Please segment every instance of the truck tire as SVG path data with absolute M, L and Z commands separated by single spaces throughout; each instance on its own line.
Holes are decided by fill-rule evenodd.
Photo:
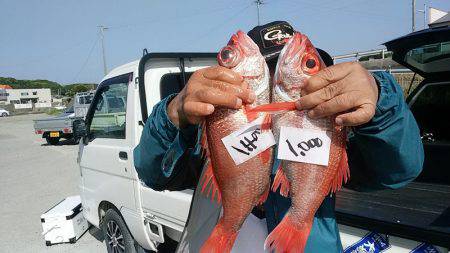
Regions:
M 1 114 L 2 117 L 7 117 L 8 115 L 8 114 L 4 112 L 4 113 Z
M 46 137 L 46 140 L 48 144 L 53 145 L 57 145 L 59 142 L 60 138 L 58 137 Z
M 113 209 L 109 209 L 103 218 L 102 222 L 101 227 L 104 237 L 107 250 L 108 253 L 136 253 L 136 244 L 133 238 L 121 216 Z

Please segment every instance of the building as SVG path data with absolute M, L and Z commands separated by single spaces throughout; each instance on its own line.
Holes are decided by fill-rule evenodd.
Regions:
M 446 11 L 441 10 L 434 8 L 429 8 L 429 24 L 428 24 L 430 28 L 440 27 L 445 26 L 450 26 L 450 13 Z
M 47 88 L 43 89 L 0 89 L 0 101 L 6 104 L 25 104 L 34 103 L 32 104 L 39 103 L 51 103 L 51 90 Z

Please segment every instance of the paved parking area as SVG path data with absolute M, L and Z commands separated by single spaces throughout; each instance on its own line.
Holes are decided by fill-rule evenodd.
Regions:
M 25 115 L 0 118 L 0 198 L 1 202 L 0 209 L 0 252 L 106 252 L 104 244 L 87 232 L 74 244 L 63 244 L 47 247 L 43 238 L 40 220 L 40 215 L 65 197 L 78 194 L 79 171 L 76 162 L 78 146 L 64 141 L 62 146 L 48 146 L 45 140 L 34 134 L 33 119 L 45 118 L 50 116 L 43 114 L 38 115 Z

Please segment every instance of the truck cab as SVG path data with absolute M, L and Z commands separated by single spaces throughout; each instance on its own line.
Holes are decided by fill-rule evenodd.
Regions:
M 168 241 L 175 241 L 179 240 L 187 219 L 193 191 L 191 189 L 180 191 L 154 191 L 139 180 L 133 161 L 133 149 L 139 142 L 143 127 L 153 106 L 166 96 L 180 91 L 193 71 L 216 63 L 216 54 L 210 53 L 146 53 L 140 60 L 132 62 L 112 70 L 100 83 L 84 120 L 76 122 L 75 131 L 81 138 L 78 159 L 80 175 L 80 190 L 84 214 L 89 222 L 103 231 L 108 251 L 113 252 L 113 247 L 130 252 L 140 249 L 157 250 L 158 245 Z

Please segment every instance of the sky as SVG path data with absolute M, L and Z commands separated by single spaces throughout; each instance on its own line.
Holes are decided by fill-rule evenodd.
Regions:
M 150 52 L 215 52 L 225 45 L 232 34 L 240 29 L 247 31 L 257 25 L 257 14 L 254 0 L 192 0 L 188 1 L 158 0 L 9 0 L 0 0 L 0 76 L 21 79 L 48 79 L 64 84 L 79 82 L 92 82 L 97 83 L 103 78 L 103 66 L 99 30 L 98 26 L 102 25 L 110 28 L 105 32 L 104 39 L 107 66 L 109 70 L 126 63 L 141 58 L 144 47 Z M 308 35 L 315 46 L 323 49 L 334 55 L 383 48 L 382 43 L 411 32 L 411 0 L 264 0 L 260 11 L 262 24 L 277 20 L 287 20 L 297 30 Z M 450 10 L 450 0 L 416 0 L 418 9 L 423 9 L 423 4 L 448 11 Z M 423 13 L 416 13 L 416 28 L 423 29 Z

